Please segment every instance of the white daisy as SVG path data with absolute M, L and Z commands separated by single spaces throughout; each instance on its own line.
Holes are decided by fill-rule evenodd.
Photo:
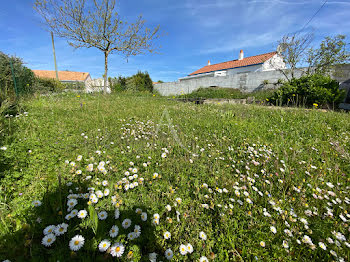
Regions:
M 181 255 L 186 255 L 187 253 L 187 247 L 185 245 L 181 244 L 179 248 L 179 250 Z
M 139 237 L 141 234 L 141 227 L 139 225 L 135 225 L 134 229 L 135 237 Z
M 172 206 L 168 205 L 167 204 L 166 209 L 169 213 L 171 211 L 171 207 Z
M 207 257 L 203 256 L 199 258 L 201 259 L 198 261 L 203 262 L 208 262 L 208 261 Z
M 80 210 L 77 215 L 79 219 L 80 218 L 82 219 L 85 218 L 87 215 L 87 211 L 85 210 Z
M 143 221 L 147 221 L 147 213 L 146 212 L 142 212 L 141 217 L 142 222 Z
M 57 225 L 57 227 L 56 227 L 54 232 L 56 236 L 62 235 L 67 232 L 68 226 L 68 224 L 64 223 Z
M 104 194 L 103 195 L 102 191 L 98 190 L 100 191 L 96 191 L 96 194 L 97 198 L 102 198 Z
M 164 233 L 164 239 L 169 239 L 171 237 L 171 233 L 167 231 Z
M 153 215 L 153 218 L 157 220 L 161 219 L 160 218 L 159 214 L 157 213 Z
M 106 239 L 105 239 L 101 241 L 98 247 L 100 252 L 104 252 L 109 248 L 111 244 L 110 241 L 109 241 Z
M 56 226 L 54 225 L 50 225 L 48 226 L 43 230 L 43 234 L 46 235 L 54 233 L 54 232 L 56 228 Z
M 47 234 L 47 236 L 46 234 L 42 240 L 42 244 L 47 247 L 49 247 L 55 242 L 56 238 L 57 237 L 53 234 Z
M 82 155 L 78 155 L 77 160 L 77 161 L 81 161 L 82 159 Z
M 171 249 L 167 249 L 164 254 L 167 259 L 170 260 L 172 259 L 173 255 L 173 251 Z
M 157 253 L 153 252 L 154 253 L 150 253 L 149 256 L 149 260 L 152 262 L 156 262 L 157 257 Z
M 134 232 L 130 232 L 127 237 L 129 239 L 127 240 L 132 240 L 136 238 L 136 234 Z
M 110 192 L 110 190 L 109 189 L 105 189 L 103 194 L 105 195 L 103 196 L 108 196 Z
M 71 240 L 70 239 L 69 246 L 72 251 L 77 251 L 83 246 L 85 241 L 84 237 L 80 235 L 78 235 L 74 236 Z
M 187 248 L 187 252 L 190 253 L 194 252 L 193 251 L 193 246 L 192 245 L 188 243 L 186 247 Z
M 77 206 L 78 201 L 77 200 L 73 198 L 74 199 L 69 199 L 67 202 L 67 207 L 70 208 L 74 208 L 75 206 L 76 204 Z
M 118 219 L 120 217 L 120 213 L 119 209 L 116 209 L 115 212 L 115 219 Z
M 320 248 L 323 248 L 321 249 L 325 250 L 328 248 L 326 246 L 323 242 L 319 242 L 318 244 Z
M 118 226 L 114 225 L 113 225 L 109 232 L 110 237 L 114 238 L 118 235 L 119 231 L 119 230 Z
M 272 233 L 276 234 L 277 232 L 276 228 L 273 226 L 271 226 L 270 229 Z
M 142 209 L 138 208 L 136 208 L 135 213 L 139 215 L 143 214 L 142 213 Z
M 131 225 L 131 220 L 129 219 L 124 219 L 122 223 L 123 228 L 126 229 L 130 227 Z
M 108 216 L 106 211 L 102 211 L 98 213 L 98 218 L 101 220 L 105 220 L 107 217 Z
M 108 186 L 108 181 L 106 180 L 105 179 L 102 183 L 103 186 Z
M 110 254 L 114 257 L 116 256 L 117 257 L 121 257 L 123 255 L 125 248 L 122 244 L 118 242 L 119 243 L 114 244 L 111 248 Z
M 37 200 L 34 200 L 32 203 L 32 204 L 34 207 L 38 207 L 41 206 L 42 202 L 41 204 L 41 201 Z
M 207 239 L 207 235 L 202 231 L 199 233 L 199 237 L 203 240 L 206 240 Z
M 265 247 L 265 242 L 263 241 L 261 241 L 260 244 L 261 247 Z

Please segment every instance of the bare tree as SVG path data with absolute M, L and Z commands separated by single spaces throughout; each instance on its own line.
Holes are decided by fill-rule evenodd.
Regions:
M 104 53 L 105 61 L 104 86 L 104 92 L 107 92 L 108 55 L 114 53 L 120 53 L 126 58 L 148 52 L 154 52 L 159 48 L 154 45 L 154 40 L 159 37 L 159 25 L 153 29 L 145 28 L 145 21 L 140 15 L 135 23 L 128 23 L 122 20 L 116 10 L 116 0 L 94 0 L 89 2 L 85 0 L 35 0 L 34 8 L 43 18 L 47 27 L 57 35 L 68 40 L 68 43 L 75 48 L 87 47 L 88 48 L 94 47 L 99 49 Z
M 289 70 L 291 75 L 291 79 L 295 77 L 295 73 L 302 64 L 306 62 L 306 54 L 313 39 L 314 38 L 313 33 L 307 33 L 302 35 L 295 33 L 296 34 L 287 35 L 282 38 L 278 43 L 279 44 L 277 52 L 283 57 L 284 62 Z M 278 70 L 281 71 L 288 81 L 290 81 L 288 74 L 283 69 Z

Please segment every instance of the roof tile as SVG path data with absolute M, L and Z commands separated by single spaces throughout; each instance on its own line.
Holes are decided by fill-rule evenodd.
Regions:
M 276 52 L 271 52 L 269 53 L 264 54 L 243 58 L 245 59 L 239 60 L 234 60 L 216 64 L 210 65 L 208 65 L 190 74 L 190 75 L 194 75 L 211 72 L 221 70 L 235 68 L 253 65 L 264 63 L 266 61 L 276 54 L 278 53 Z
M 86 72 L 82 72 L 64 71 L 58 71 L 58 76 L 60 81 L 85 81 L 89 75 L 90 74 Z M 37 77 L 42 78 L 56 78 L 56 74 L 55 71 L 45 70 L 32 70 Z

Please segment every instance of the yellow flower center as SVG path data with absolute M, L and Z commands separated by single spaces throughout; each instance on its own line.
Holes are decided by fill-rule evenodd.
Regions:
M 106 247 L 108 245 L 105 243 L 104 242 L 103 247 Z
M 46 241 L 49 243 L 53 240 L 50 238 Z
M 116 247 L 115 250 L 116 252 L 120 252 L 120 247 Z
M 79 241 L 77 239 L 74 243 L 74 245 L 78 245 L 79 243 Z
M 60 228 L 59 231 L 61 232 L 65 229 L 62 228 Z

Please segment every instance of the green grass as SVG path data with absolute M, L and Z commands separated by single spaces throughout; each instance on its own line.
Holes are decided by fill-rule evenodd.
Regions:
M 178 96 L 178 98 L 206 98 L 229 99 L 244 99 L 250 97 L 255 97 L 256 100 L 264 100 L 272 95 L 275 91 L 276 90 L 271 90 L 269 89 L 265 90 L 261 90 L 248 93 L 247 92 L 243 92 L 239 89 L 229 88 L 212 87 L 210 88 L 200 88 L 196 90 L 189 94 L 186 94 Z
M 350 259 L 349 238 L 349 223 L 341 219 L 349 219 L 350 163 L 350 114 L 315 110 L 270 108 L 251 105 L 197 105 L 179 102 L 151 95 L 133 96 L 129 94 L 109 95 L 84 95 L 63 94 L 54 96 L 32 98 L 21 102 L 20 107 L 29 115 L 4 119 L 0 147 L 5 146 L 7 150 L 0 150 L 0 260 L 23 261 L 113 261 L 111 254 L 97 250 L 102 239 L 123 243 L 125 250 L 120 261 L 149 261 L 149 253 L 157 252 L 157 261 L 166 261 L 164 253 L 169 247 L 174 253 L 173 261 L 199 261 L 201 256 L 218 261 L 327 261 L 336 260 L 331 251 L 346 261 Z M 69 224 L 67 233 L 57 237 L 51 247 L 44 247 L 41 243 L 45 226 L 63 223 Z M 77 210 L 86 210 L 88 214 L 84 220 L 76 217 L 66 221 L 68 196 L 75 197 L 71 194 L 78 194 Z M 110 193 L 95 204 L 90 203 L 80 195 L 88 192 L 88 187 L 94 187 L 95 191 L 109 189 Z M 123 180 L 127 171 L 133 175 L 133 168 L 137 168 L 137 187 L 125 191 Z M 84 246 L 77 252 L 70 251 L 69 242 L 76 234 L 85 237 Z M 141 235 L 132 241 L 126 237 L 134 230 L 134 225 L 141 225 Z M 193 245 L 194 253 L 181 255 L 179 251 L 180 244 Z M 113 240 L 108 233 L 113 224 L 119 226 L 119 234 Z M 102 209 L 108 212 L 107 220 L 98 220 L 97 215 Z M 125 230 L 120 223 L 128 217 L 133 225 Z M 105 162 L 106 175 L 96 169 L 101 160 Z M 136 207 L 149 215 L 147 221 L 142 221 Z M 300 241 L 306 235 L 310 237 L 315 246 Z M 120 211 L 120 219 L 113 219 L 116 205 Z M 160 214 L 159 224 L 153 224 L 153 214 Z M 32 207 L 33 200 L 41 200 L 42 206 Z M 198 236 L 202 230 L 208 238 L 204 241 Z M 166 231 L 171 232 L 171 238 L 166 240 L 163 236 Z M 88 164 L 95 165 L 92 173 L 86 170 Z M 326 243 L 326 251 L 320 248 L 318 242 Z M 276 227 L 276 234 L 271 232 L 270 226 Z M 108 181 L 108 187 L 101 184 L 104 180 Z M 285 233 L 286 228 L 291 231 L 291 236 Z M 74 167 L 64 161 L 75 162 Z M 283 247 L 283 241 L 288 244 L 288 248 Z M 330 236 L 334 243 L 326 241 Z M 262 240 L 266 247 L 259 246 Z M 302 218 L 309 224 L 304 226 Z M 76 160 L 80 154 L 83 160 Z M 167 212 L 166 205 L 172 206 Z

